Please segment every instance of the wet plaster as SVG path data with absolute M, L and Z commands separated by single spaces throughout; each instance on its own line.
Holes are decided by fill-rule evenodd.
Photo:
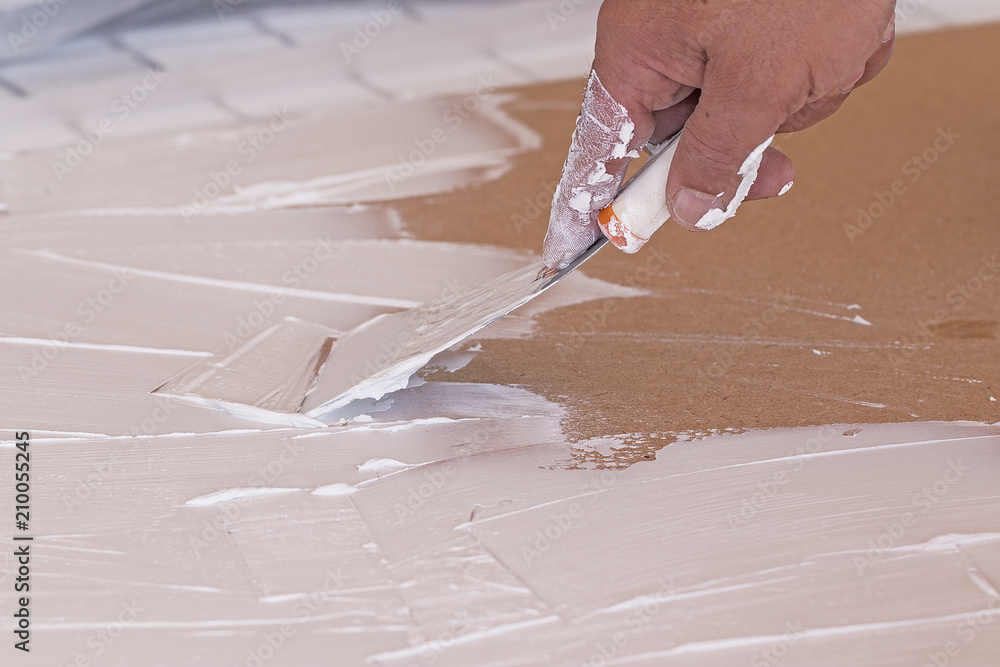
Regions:
M 537 258 L 545 225 L 544 196 L 563 159 L 582 82 L 506 91 L 493 108 L 440 145 L 448 162 L 392 194 L 384 177 L 400 149 L 440 122 L 451 101 L 409 102 L 370 113 L 292 125 L 224 200 L 187 219 L 180 211 L 202 175 L 225 162 L 246 126 L 119 139 L 56 193 L 30 186 L 51 155 L 42 151 L 2 163 L 10 215 L 0 218 L 2 417 L 9 428 L 32 432 L 35 648 L 24 665 L 270 665 L 920 665 L 946 654 L 951 665 L 988 665 L 1000 651 L 1000 429 L 996 424 L 996 282 L 985 285 L 924 342 L 910 335 L 996 243 L 996 205 L 976 178 L 959 179 L 956 164 L 976 174 L 996 173 L 995 122 L 971 96 L 995 94 L 993 78 L 972 66 L 963 83 L 939 70 L 947 95 L 918 95 L 942 48 L 958 59 L 989 63 L 996 28 L 905 40 L 882 92 L 860 94 L 836 120 L 800 137 L 778 139 L 808 175 L 781 202 L 748 206 L 715 233 L 694 236 L 665 228 L 631 259 L 608 250 L 527 307 L 439 356 L 398 392 L 345 406 L 322 421 L 282 421 L 262 412 L 217 409 L 152 389 L 235 355 L 269 327 L 291 321 L 334 336 L 383 315 L 495 277 Z M 944 123 L 977 140 L 954 144 L 910 193 L 851 245 L 841 223 L 916 150 Z M 12 557 L 0 556 L 0 608 L 11 609 Z M 302 338 L 272 339 L 268 354 L 302 356 Z M 137 177 L 127 158 L 153 155 L 152 172 Z M 15 447 L 9 430 L 0 439 L 5 460 Z M 11 467 L 2 467 L 0 487 L 11 488 Z

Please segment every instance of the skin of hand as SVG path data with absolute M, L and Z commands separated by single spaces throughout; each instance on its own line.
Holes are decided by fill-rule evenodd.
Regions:
M 599 95 L 588 89 L 570 153 L 554 198 L 542 257 L 547 267 L 563 268 L 601 236 L 595 214 L 612 200 L 630 160 L 594 142 L 610 142 L 616 128 L 595 140 L 582 124 L 596 119 L 602 128 L 617 107 L 635 127 L 627 147 L 630 155 L 648 143 L 659 143 L 684 128 L 666 185 L 666 200 L 673 220 L 685 229 L 697 231 L 696 224 L 711 208 L 726 208 L 742 179 L 736 174 L 752 150 L 777 132 L 800 131 L 837 112 L 852 90 L 875 77 L 890 61 L 894 40 L 894 0 L 604 0 L 598 20 L 594 67 Z M 768 147 L 747 200 L 775 197 L 793 181 L 794 167 L 788 156 Z M 599 169 L 604 182 L 585 207 L 569 202 L 583 190 L 594 191 L 594 154 L 606 158 Z

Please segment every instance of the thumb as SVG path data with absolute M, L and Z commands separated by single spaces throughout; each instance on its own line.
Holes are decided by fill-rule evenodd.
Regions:
M 720 85 L 706 77 L 698 105 L 686 124 L 676 152 L 666 186 L 666 198 L 671 216 L 680 226 L 693 231 L 710 229 L 733 216 L 752 186 L 765 149 L 786 117 L 785 106 L 778 104 L 774 96 L 769 97 L 730 82 Z

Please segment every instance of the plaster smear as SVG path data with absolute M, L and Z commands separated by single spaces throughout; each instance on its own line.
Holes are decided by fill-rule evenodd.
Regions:
M 608 161 L 638 157 L 638 151 L 627 148 L 633 139 L 635 126 L 624 106 L 614 100 L 601 83 L 596 73 L 592 70 L 585 92 L 581 112 L 574 131 L 570 151 L 563 168 L 559 184 L 553 196 L 553 210 L 565 213 L 565 219 L 551 221 L 546 239 L 546 254 L 543 259 L 548 267 L 562 269 L 600 238 L 601 232 L 593 219 L 593 212 L 601 209 L 611 202 L 621 185 L 624 175 L 624 169 L 616 177 L 606 171 Z M 569 183 L 580 183 L 572 187 L 565 187 Z
M 4 183 L 5 202 L 14 213 L 27 214 L 57 210 L 106 216 L 115 213 L 174 216 L 188 221 L 210 213 L 246 214 L 256 211 L 392 200 L 451 190 L 467 184 L 495 179 L 507 171 L 510 157 L 539 147 L 540 136 L 502 111 L 510 95 L 484 94 L 471 111 L 454 100 L 422 100 L 361 110 L 294 114 L 278 107 L 268 119 L 255 123 L 229 123 L 207 128 L 129 136 L 109 135 L 79 166 L 66 173 L 54 173 L 52 165 L 65 159 L 66 149 L 39 149 L 20 152 L 16 160 L 0 161 L 0 178 Z M 135 155 L 145 156 L 142 172 L 127 167 Z M 294 178 L 284 166 L 295 163 Z M 109 182 L 119 183 L 117 188 L 104 187 Z
M 578 470 L 562 438 L 560 408 L 522 390 L 487 385 L 428 383 L 390 395 L 384 408 L 324 429 L 260 427 L 235 431 L 243 421 L 213 411 L 211 431 L 177 433 L 175 424 L 193 426 L 195 413 L 176 414 L 125 437 L 79 440 L 101 408 L 62 411 L 63 436 L 50 432 L 38 438 L 38 478 L 37 513 L 46 518 L 34 567 L 48 580 L 37 596 L 36 626 L 48 639 L 33 657 L 41 664 L 69 664 L 94 634 L 118 617 L 122 598 L 144 610 L 125 629 L 112 656 L 147 655 L 156 646 L 154 665 L 179 664 L 195 650 L 212 664 L 236 664 L 284 626 L 295 629 L 273 664 L 420 664 L 432 658 L 439 665 L 594 664 L 614 645 L 615 664 L 666 665 L 743 664 L 782 651 L 782 665 L 823 665 L 832 658 L 864 664 L 874 653 L 901 664 L 915 664 L 951 641 L 961 641 L 964 665 L 986 664 L 1000 647 L 994 624 L 1000 620 L 1000 523 L 1000 427 L 975 424 L 838 425 L 689 439 L 661 450 L 654 460 L 623 470 Z M 62 371 L 61 403 L 94 391 L 94 382 Z M 32 430 L 39 419 L 5 398 L 4 416 Z M 124 371 L 113 372 L 116 401 L 144 391 L 121 382 Z M 913 580 L 934 586 L 934 595 L 914 594 Z
M 540 272 L 548 270 L 541 261 L 515 270 L 483 285 L 450 295 L 415 309 L 376 318 L 345 334 L 337 342 L 317 377 L 317 381 L 303 403 L 302 410 L 311 416 L 319 418 L 358 399 L 378 399 L 386 394 L 406 387 L 411 376 L 435 356 L 499 319 L 508 312 L 540 295 L 562 279 L 563 275 L 550 276 L 547 280 L 539 280 Z M 579 259 L 580 263 L 603 246 L 598 245 Z M 566 269 L 572 271 L 577 264 Z
M 329 329 L 290 318 L 256 335 L 232 354 L 202 360 L 183 373 L 154 390 L 157 394 L 194 395 L 231 403 L 239 403 L 266 410 L 296 412 L 335 340 L 335 334 Z M 298 364 L 291 363 L 297 356 Z
M 712 209 L 701 218 L 695 225 L 698 229 L 709 230 L 714 229 L 730 218 L 735 217 L 737 209 L 744 201 L 757 177 L 758 172 L 764 152 L 773 140 L 774 134 L 750 153 L 737 173 L 742 179 L 733 198 L 725 209 Z M 792 184 L 788 183 L 778 195 L 786 193 Z

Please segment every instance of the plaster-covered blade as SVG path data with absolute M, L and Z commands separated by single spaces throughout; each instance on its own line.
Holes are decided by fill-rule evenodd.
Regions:
M 313 417 L 320 417 L 357 399 L 381 397 L 406 386 L 410 376 L 426 364 L 433 356 L 459 342 L 542 293 L 574 270 L 604 246 L 609 241 L 602 237 L 566 268 L 541 276 L 545 264 L 539 262 L 501 276 L 485 284 L 410 310 L 376 317 L 347 333 L 337 341 L 299 410 Z
M 158 387 L 152 392 L 183 397 L 207 405 L 242 405 L 272 412 L 296 413 L 314 381 L 319 369 L 326 359 L 338 333 L 320 325 L 288 316 L 280 322 L 267 328 L 235 346 L 212 356 L 202 359 Z M 290 359 L 299 363 L 289 363 Z

